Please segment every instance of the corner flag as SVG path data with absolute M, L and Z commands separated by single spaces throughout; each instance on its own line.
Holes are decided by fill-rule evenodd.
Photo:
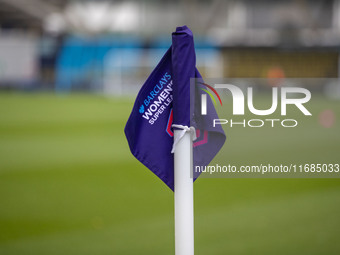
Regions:
M 195 164 L 203 165 L 208 165 L 223 145 L 226 138 L 222 128 L 212 126 L 212 120 L 219 118 L 209 97 L 207 101 L 208 109 L 207 114 L 202 116 L 197 107 L 200 103 L 199 99 L 201 94 L 205 92 L 199 88 L 204 88 L 203 85 L 197 84 L 194 86 L 190 86 L 190 78 L 202 78 L 195 66 L 196 61 L 193 37 L 191 30 L 184 25 L 183 27 L 178 27 L 172 35 L 172 45 L 165 54 L 144 84 L 138 94 L 130 116 L 125 128 L 125 134 L 131 151 L 134 156 L 162 180 L 170 189 L 174 190 L 174 157 L 172 151 L 174 143 L 174 133 L 173 128 L 188 127 L 192 126 L 196 131 L 198 138 L 197 142 L 193 142 L 193 157 Z

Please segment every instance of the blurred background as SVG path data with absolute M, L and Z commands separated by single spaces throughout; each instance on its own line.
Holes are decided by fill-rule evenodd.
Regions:
M 114 94 L 135 93 L 165 51 L 171 44 L 171 33 L 178 25 L 187 24 L 194 32 L 197 51 L 197 64 L 204 77 L 265 77 L 269 75 L 284 75 L 288 77 L 339 77 L 340 5 L 337 0 L 329 1 L 212 1 L 205 0 L 171 1 L 123 1 L 29 0 L 0 0 L 0 89 L 51 90 L 61 91 L 80 90 L 93 91 Z
M 228 136 L 225 159 L 233 164 L 269 162 L 279 164 L 290 159 L 295 163 L 339 163 L 340 135 L 338 120 L 340 113 L 340 0 L 251 1 L 247 0 L 184 0 L 166 1 L 144 0 L 138 1 L 104 0 L 0 0 L 0 254 L 174 254 L 173 193 L 130 154 L 123 130 L 138 90 L 171 44 L 171 34 L 177 26 L 187 25 L 194 33 L 198 68 L 205 78 L 333 78 L 310 87 L 313 97 L 309 107 L 313 114 L 294 134 L 280 130 L 258 129 L 255 133 L 248 129 L 226 130 Z M 200 179 L 195 184 L 195 254 L 340 254 L 340 182 L 335 179 Z

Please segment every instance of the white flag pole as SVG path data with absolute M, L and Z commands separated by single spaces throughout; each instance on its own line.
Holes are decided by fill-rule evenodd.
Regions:
M 175 217 L 175 255 L 194 255 L 194 221 L 193 198 L 193 179 L 191 171 L 192 171 L 192 134 L 188 131 L 183 135 L 181 130 L 174 130 L 174 139 L 179 141 L 175 144 L 174 161 L 174 183 Z

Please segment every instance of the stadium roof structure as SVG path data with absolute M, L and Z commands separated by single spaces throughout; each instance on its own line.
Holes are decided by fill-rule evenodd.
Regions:
M 71 34 L 94 35 L 136 35 L 146 41 L 151 40 L 156 37 L 166 35 L 180 24 L 187 24 L 198 38 L 198 36 L 209 38 L 217 47 L 276 47 L 280 46 L 307 47 L 338 47 L 340 40 L 340 0 L 278 1 L 265 0 L 261 1 L 241 0 L 230 1 L 216 0 L 200 0 L 192 1 L 178 0 L 174 1 L 168 0 L 161 1 L 151 0 L 133 0 L 129 1 L 119 0 L 0 0 L 0 29 L 18 29 L 38 31 L 44 31 L 56 34 L 67 32 Z
M 10 0 L 0 0 L 0 24 L 2 28 L 17 28 L 36 29 L 40 30 L 43 26 L 45 18 L 50 14 L 56 12 L 60 12 L 65 6 L 69 1 L 69 0 Z

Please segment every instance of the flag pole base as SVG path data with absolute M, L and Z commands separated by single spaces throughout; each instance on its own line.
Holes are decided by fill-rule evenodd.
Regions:
M 185 133 L 176 145 L 174 159 L 174 190 L 175 212 L 175 255 L 194 255 L 194 221 L 193 198 L 193 187 L 192 164 L 192 136 L 190 132 L 185 132 Z M 181 136 L 181 130 L 174 130 L 174 137 L 175 139 Z

